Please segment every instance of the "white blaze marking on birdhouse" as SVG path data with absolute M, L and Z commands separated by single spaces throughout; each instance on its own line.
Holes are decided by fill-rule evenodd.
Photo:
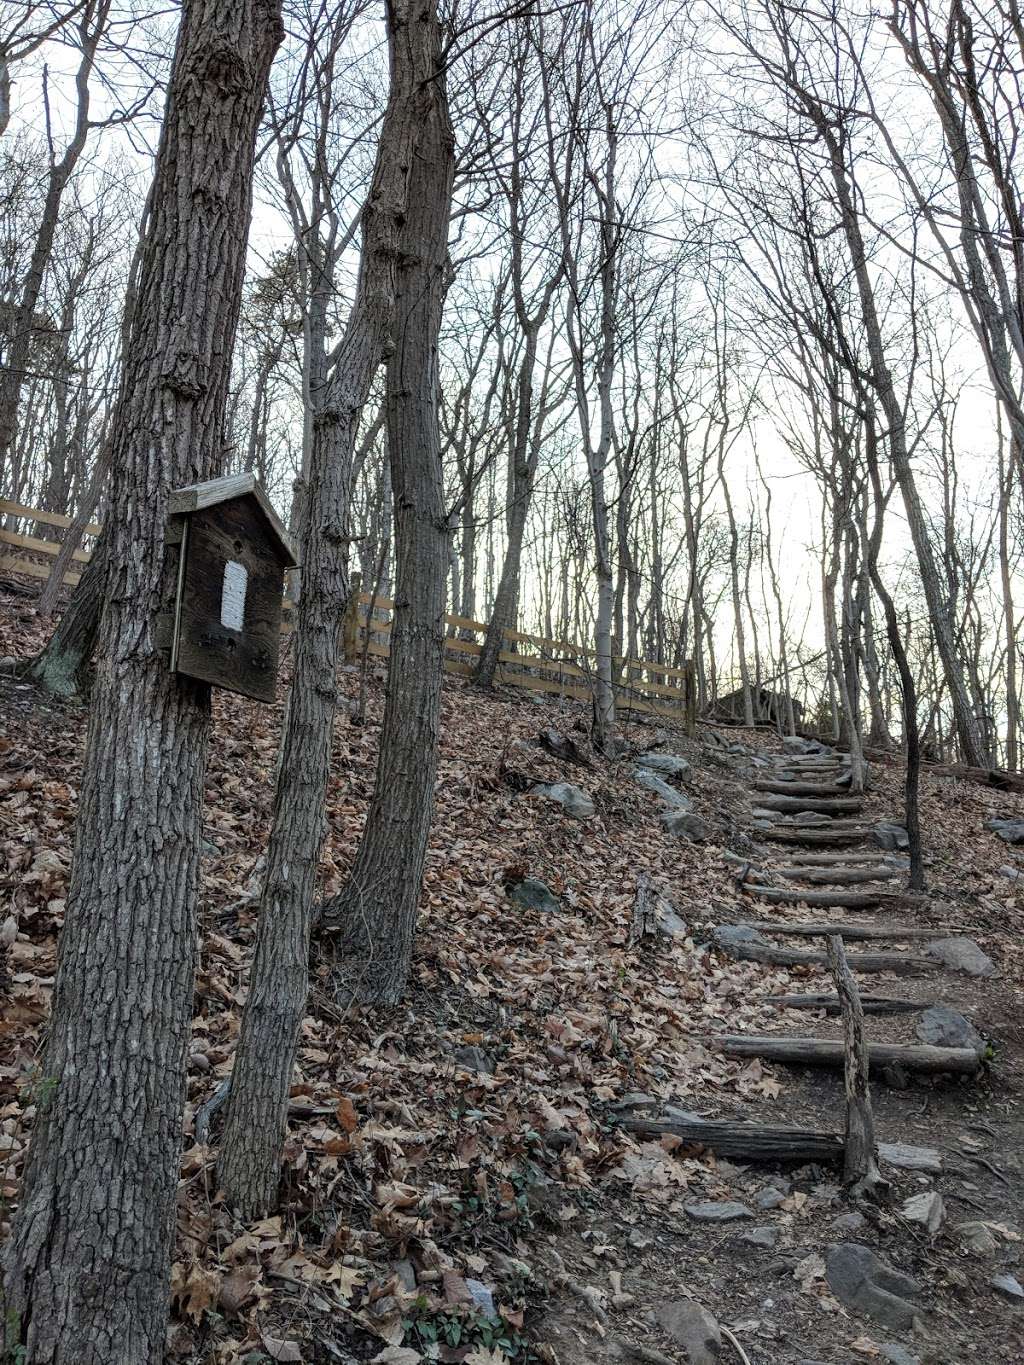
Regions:
M 247 569 L 241 564 L 235 561 L 228 561 L 225 565 L 222 591 L 221 610 L 221 623 L 223 627 L 237 631 L 242 631 L 244 627 L 244 615 L 248 575 Z

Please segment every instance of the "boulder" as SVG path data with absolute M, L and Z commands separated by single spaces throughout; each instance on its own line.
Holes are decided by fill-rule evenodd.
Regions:
M 560 782 L 551 784 L 541 783 L 535 784 L 531 789 L 532 793 L 544 796 L 562 805 L 568 814 L 579 819 L 587 819 L 595 814 L 596 808 L 591 796 L 581 788 L 571 783 Z
M 546 913 L 558 913 L 561 908 L 559 902 L 544 882 L 537 879 L 528 877 L 508 886 L 507 893 L 511 900 L 522 907 Z
M 966 937 L 950 937 L 945 939 L 932 941 L 927 944 L 927 952 L 948 967 L 972 976 L 987 977 L 994 974 L 995 967 L 992 961 L 983 951 L 975 941 Z
M 881 821 L 873 827 L 872 835 L 876 844 L 883 849 L 890 851 L 909 848 L 909 838 L 906 828 L 898 823 L 887 821 Z
M 838 1216 L 833 1223 L 833 1227 L 838 1231 L 846 1233 L 858 1233 L 867 1226 L 867 1220 L 863 1214 L 856 1210 Z
M 784 753 L 797 756 L 810 755 L 834 754 L 835 750 L 819 741 L 793 736 L 785 736 L 782 740 L 782 746 Z
M 754 1217 L 752 1211 L 744 1205 L 736 1201 L 705 1201 L 685 1204 L 684 1210 L 688 1216 L 696 1221 L 718 1223 L 734 1221 Z
M 637 766 L 634 770 L 634 777 L 638 784 L 659 797 L 672 810 L 688 811 L 691 807 L 690 799 L 671 786 L 655 772 L 645 767 Z
M 1015 845 L 1024 844 L 1024 820 L 1019 820 L 1007 818 L 994 818 L 985 821 L 985 827 L 990 830 L 1007 843 Z
M 714 929 L 714 935 L 716 942 L 724 946 L 728 946 L 752 943 L 762 945 L 768 945 L 768 940 L 756 930 L 746 925 L 733 925 L 727 924 L 718 926 Z
M 912 1328 L 915 1317 L 921 1316 L 921 1310 L 913 1301 L 922 1293 L 921 1286 L 911 1278 L 895 1270 L 867 1247 L 854 1243 L 842 1243 L 830 1247 L 826 1254 L 826 1279 L 831 1291 L 844 1306 L 894 1330 L 903 1331 Z
M 708 836 L 708 827 L 700 817 L 690 812 L 683 810 L 667 810 L 660 815 L 660 820 L 668 834 L 685 839 L 692 842 L 703 842 Z
M 721 1356 L 721 1334 L 715 1317 L 699 1304 L 689 1300 L 677 1300 L 662 1305 L 656 1312 L 657 1321 L 672 1342 L 683 1349 L 690 1365 L 716 1365 Z
M 690 774 L 691 768 L 689 761 L 677 755 L 665 753 L 645 753 L 637 756 L 636 761 L 637 765 L 664 776 L 683 778 Z
M 980 1056 L 984 1053 L 986 1046 L 984 1039 L 965 1016 L 947 1006 L 940 1004 L 931 1007 L 924 1011 L 915 1027 L 916 1036 L 923 1043 L 939 1047 L 971 1048 Z

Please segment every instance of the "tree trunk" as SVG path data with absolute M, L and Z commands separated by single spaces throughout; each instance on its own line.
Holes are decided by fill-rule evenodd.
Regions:
M 183 11 L 148 214 L 138 308 L 126 359 L 126 401 L 113 436 L 114 495 L 108 531 L 109 582 L 79 805 L 75 849 L 43 1076 L 46 1080 L 5 1266 L 5 1346 L 31 1365 L 150 1365 L 163 1358 L 197 933 L 196 905 L 210 689 L 171 674 L 155 637 L 156 624 L 175 583 L 176 554 L 164 552 L 168 489 L 218 473 L 223 456 L 223 422 L 244 269 L 255 140 L 270 62 L 282 34 L 279 8 L 266 1 L 193 0 Z
M 844 1180 L 851 1194 L 878 1197 L 888 1188 L 879 1171 L 869 1081 L 869 1054 L 864 1032 L 864 1014 L 856 982 L 847 960 L 842 937 L 830 934 L 826 944 L 830 970 L 840 1000 L 844 1035 L 844 1074 L 846 1101 L 844 1160 Z
M 374 793 L 348 883 L 339 896 L 323 908 L 326 926 L 341 931 L 339 990 L 362 1001 L 399 1002 L 410 970 L 418 899 L 433 809 L 443 665 L 445 596 L 448 547 L 438 415 L 438 336 L 450 269 L 447 246 L 454 164 L 454 144 L 440 51 L 440 32 L 433 3 L 419 17 L 432 76 L 422 82 L 417 147 L 409 169 L 408 211 L 399 242 L 395 314 L 395 347 L 388 360 L 386 386 L 387 428 L 395 513 L 396 586 L 387 689 Z
M 363 213 L 363 255 L 356 300 L 314 429 L 302 541 L 303 576 L 295 636 L 295 661 L 260 911 L 256 951 L 234 1067 L 219 1173 L 227 1197 L 246 1220 L 265 1214 L 275 1203 L 294 1057 L 308 990 L 307 968 L 315 876 L 324 834 L 326 797 L 337 695 L 338 637 L 348 593 L 346 560 L 351 468 L 359 420 L 394 323 L 397 262 L 405 245 L 402 228 L 413 202 L 406 168 L 419 157 L 418 136 L 433 100 L 432 79 L 436 70 L 437 21 L 432 12 L 421 15 L 409 0 L 387 0 L 391 88 L 370 192 Z

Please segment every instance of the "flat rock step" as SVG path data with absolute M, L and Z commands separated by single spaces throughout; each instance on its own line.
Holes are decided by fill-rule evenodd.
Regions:
M 881 889 L 873 890 L 811 889 L 797 886 L 789 887 L 774 887 L 743 881 L 741 890 L 768 903 L 802 903 L 812 906 L 854 908 L 870 908 L 882 905 L 895 905 L 899 899 L 898 893 Z
M 869 866 L 858 867 L 844 866 L 823 867 L 788 865 L 771 869 L 775 874 L 789 881 L 801 880 L 812 884 L 841 886 L 892 880 L 898 878 L 903 874 L 887 865 L 873 867 Z
M 799 1038 L 786 1038 L 745 1035 L 726 1035 L 716 1038 L 716 1042 L 729 1056 L 762 1058 L 795 1064 L 843 1069 L 845 1052 L 844 1041 L 811 1037 Z M 977 1075 L 982 1062 L 974 1049 L 879 1043 L 867 1043 L 872 1077 L 882 1068 L 897 1065 L 906 1071 L 925 1074 L 950 1073 L 964 1075 Z
M 806 1009 L 821 1010 L 830 1015 L 841 1015 L 842 1003 L 838 995 L 826 993 L 806 993 L 774 996 L 768 998 L 767 1003 L 781 1009 Z M 921 1012 L 930 1007 L 930 1002 L 886 997 L 867 993 L 859 993 L 864 1014 L 905 1014 Z
M 756 806 L 762 809 L 783 812 L 814 812 L 833 815 L 859 812 L 863 807 L 863 799 L 859 797 L 834 797 L 830 798 L 777 795 L 762 793 L 755 798 Z
M 790 781 L 790 782 L 771 779 L 756 779 L 752 785 L 755 791 L 784 796 L 825 797 L 842 797 L 849 794 L 845 788 L 834 783 Z
M 882 940 L 903 941 L 926 940 L 940 938 L 945 931 L 941 929 L 895 924 L 862 924 L 842 922 L 782 922 L 774 920 L 761 921 L 744 921 L 742 927 L 761 933 L 772 933 L 785 936 L 806 937 L 824 937 L 839 935 L 851 941 Z
M 756 962 L 772 966 L 828 968 L 828 958 L 825 952 L 787 948 L 761 941 L 755 931 L 746 930 L 743 926 L 721 926 L 715 931 L 714 940 L 715 946 L 736 960 Z M 918 975 L 938 970 L 941 965 L 937 959 L 896 952 L 865 952 L 846 954 L 851 970 L 864 973 L 889 972 L 900 975 Z

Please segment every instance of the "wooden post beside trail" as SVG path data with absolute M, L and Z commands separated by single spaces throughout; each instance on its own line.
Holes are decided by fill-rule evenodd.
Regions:
M 853 1195 L 883 1198 L 889 1188 L 879 1170 L 869 1083 L 869 1054 L 864 1035 L 864 1014 L 856 982 L 847 960 L 842 937 L 831 934 L 826 940 L 829 965 L 841 1005 L 844 1032 L 846 1112 L 844 1160 L 845 1183 Z
M 343 621 L 342 636 L 343 657 L 346 663 L 352 663 L 357 660 L 360 617 L 360 597 L 362 585 L 360 572 L 353 572 L 350 581 L 350 592 Z M 372 622 L 367 620 L 367 632 L 371 629 Z

